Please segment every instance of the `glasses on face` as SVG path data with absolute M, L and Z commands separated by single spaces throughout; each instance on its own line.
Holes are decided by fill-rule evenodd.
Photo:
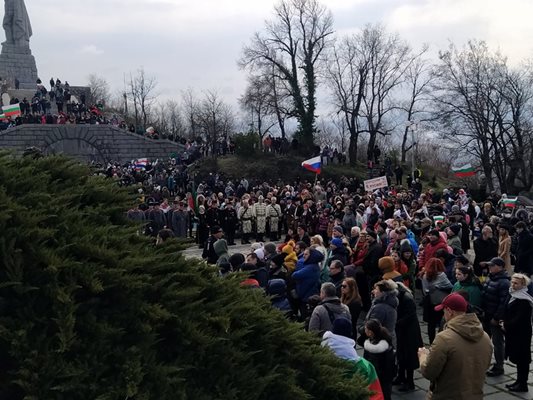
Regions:
M 348 286 L 344 284 L 340 286 L 342 287 L 340 288 L 344 288 L 343 289 L 348 287 Z

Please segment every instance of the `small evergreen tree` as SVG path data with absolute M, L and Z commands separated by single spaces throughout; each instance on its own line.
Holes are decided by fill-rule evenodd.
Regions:
M 116 400 L 181 399 L 358 399 L 366 397 L 366 390 L 358 378 L 346 378 L 343 372 L 346 366 L 297 325 L 285 320 L 259 292 L 240 288 L 236 276 L 221 280 L 215 270 L 203 263 L 184 259 L 175 240 L 157 248 L 126 221 L 124 211 L 130 200 L 126 192 L 104 178 L 90 176 L 88 169 L 68 159 L 56 157 L 15 159 L 3 153 L 0 157 L 0 346 L 0 399 Z

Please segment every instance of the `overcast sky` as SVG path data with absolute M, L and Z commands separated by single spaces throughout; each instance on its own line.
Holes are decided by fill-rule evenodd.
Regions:
M 115 92 L 123 88 L 123 76 L 143 66 L 147 73 L 156 77 L 159 83 L 157 90 L 162 96 L 179 98 L 181 90 L 191 87 L 200 94 L 202 90 L 215 90 L 233 105 L 245 88 L 245 73 L 239 70 L 236 62 L 243 47 L 255 31 L 262 30 L 265 20 L 270 18 L 275 1 L 265 0 L 25 0 L 33 29 L 30 46 L 35 57 L 40 77 L 47 83 L 51 76 L 76 85 L 86 84 L 88 74 L 95 73 L 107 79 Z M 533 55 L 531 40 L 533 36 L 533 0 L 322 0 L 333 12 L 335 30 L 340 34 L 356 31 L 368 23 L 383 23 L 390 31 L 397 32 L 415 48 L 426 42 L 430 44 L 432 51 L 445 48 L 450 40 L 461 45 L 470 38 L 485 39 L 493 49 L 499 49 L 514 63 Z

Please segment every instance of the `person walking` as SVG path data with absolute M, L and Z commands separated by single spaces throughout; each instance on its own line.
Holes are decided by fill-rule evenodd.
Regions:
M 444 313 L 444 317 L 447 323 L 443 331 L 438 333 L 430 348 L 423 348 L 419 349 L 420 372 L 430 383 L 428 399 L 436 400 L 483 400 L 484 371 L 490 365 L 492 354 L 492 346 L 488 336 L 484 331 L 475 313 L 466 313 L 468 305 L 464 297 L 457 293 L 452 293 L 445 298 L 440 305 L 436 306 L 435 310 Z

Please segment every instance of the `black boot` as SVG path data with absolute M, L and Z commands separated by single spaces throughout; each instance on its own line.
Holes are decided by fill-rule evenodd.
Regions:
M 528 392 L 528 385 L 526 384 L 518 383 L 518 382 L 513 385 L 508 387 L 508 390 L 512 392 Z

